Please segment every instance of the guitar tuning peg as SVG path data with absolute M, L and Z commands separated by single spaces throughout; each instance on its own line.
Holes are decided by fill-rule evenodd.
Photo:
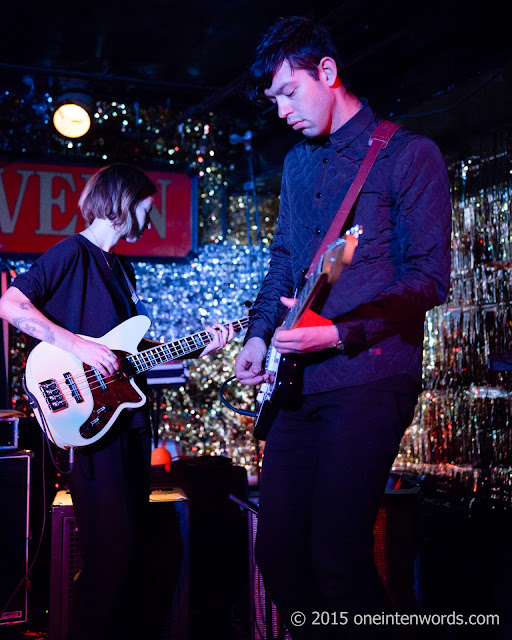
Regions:
M 349 229 L 346 233 L 346 235 L 351 235 L 355 237 L 356 239 L 363 233 L 363 229 L 362 225 L 357 224 L 359 225 L 355 225 Z

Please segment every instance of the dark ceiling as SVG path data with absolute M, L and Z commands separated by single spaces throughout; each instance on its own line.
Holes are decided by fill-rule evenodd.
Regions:
M 484 130 L 508 125 L 512 119 L 512 60 L 509 30 L 511 13 L 507 2 L 486 1 L 479 6 L 448 0 L 423 2 L 399 0 L 366 0 L 324 1 L 313 8 L 310 2 L 275 0 L 252 2 L 225 0 L 212 1 L 126 0 L 118 3 L 90 3 L 20 2 L 4 7 L 0 30 L 0 75 L 3 84 L 22 83 L 31 77 L 37 89 L 55 91 L 83 86 L 98 99 L 119 98 L 150 104 L 167 104 L 180 113 L 199 115 L 203 111 L 223 111 L 241 134 L 249 127 L 254 133 L 254 146 L 262 151 L 262 170 L 272 170 L 281 160 L 285 151 L 297 138 L 269 109 L 262 111 L 247 102 L 243 93 L 243 74 L 259 36 L 279 16 L 308 15 L 328 25 L 341 52 L 355 93 L 367 97 L 379 113 L 433 135 L 446 153 L 454 153 L 461 140 Z

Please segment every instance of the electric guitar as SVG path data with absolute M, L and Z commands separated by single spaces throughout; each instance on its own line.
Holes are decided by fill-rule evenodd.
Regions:
M 296 303 L 287 313 L 281 326 L 286 329 L 292 329 L 302 326 L 311 326 L 333 324 L 330 320 L 323 318 L 311 310 L 311 306 L 326 286 L 334 284 L 338 278 L 344 266 L 350 264 L 362 230 L 359 225 L 349 230 L 345 236 L 332 243 L 321 257 L 315 270 L 299 290 Z M 262 383 L 256 398 L 258 409 L 254 426 L 254 437 L 259 440 L 265 440 L 280 408 L 289 405 L 298 395 L 296 380 L 298 376 L 297 368 L 298 364 L 297 359 L 283 356 L 271 345 L 267 353 L 265 371 L 271 374 L 271 381 Z
M 81 447 L 94 443 L 105 435 L 123 410 L 140 407 L 145 404 L 146 398 L 133 379 L 134 375 L 144 372 L 156 366 L 182 357 L 206 346 L 213 340 L 210 332 L 202 331 L 170 343 L 158 345 L 142 352 L 137 352 L 137 347 L 151 324 L 148 316 L 138 315 L 123 322 L 100 338 L 85 337 L 90 340 L 107 346 L 120 358 L 120 367 L 113 376 L 105 377 L 96 369 L 82 362 L 69 352 L 46 342 L 39 343 L 28 356 L 25 374 L 25 386 L 39 424 L 56 445 L 62 448 Z M 246 328 L 249 320 L 245 317 L 232 323 L 236 334 Z

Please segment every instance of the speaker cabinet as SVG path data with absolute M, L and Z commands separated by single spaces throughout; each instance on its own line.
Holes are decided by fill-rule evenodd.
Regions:
M 12 416 L 17 412 L 5 412 L 0 411 L 0 450 L 17 450 L 18 448 L 19 418 Z M 8 417 L 2 415 L 3 413 L 7 414 Z
M 176 490 L 154 490 L 150 497 L 150 522 L 152 534 L 147 546 L 154 551 L 150 560 L 152 566 L 159 567 L 147 589 L 153 589 L 147 595 L 149 601 L 141 604 L 141 609 L 147 618 L 148 636 L 155 640 L 187 640 L 189 628 L 190 593 L 189 566 L 189 508 L 188 501 L 184 494 Z M 51 563 L 50 584 L 49 636 L 53 640 L 65 640 L 68 627 L 73 581 L 82 566 L 79 548 L 79 532 L 75 520 L 70 492 L 58 491 L 52 506 Z
M 401 489 L 387 489 L 383 498 L 374 529 L 374 557 L 376 566 L 393 607 L 398 611 L 413 611 L 419 603 L 418 564 L 420 541 L 420 491 L 417 487 Z M 276 607 L 267 597 L 262 578 L 254 558 L 254 549 L 258 520 L 257 512 L 248 511 L 249 531 L 250 604 L 251 610 L 251 640 L 263 640 L 277 637 L 291 640 L 291 636 L 283 630 Z
M 266 594 L 262 576 L 256 564 L 254 556 L 254 551 L 257 529 L 258 519 L 258 515 L 252 511 L 248 511 L 249 557 L 250 601 L 250 612 L 251 640 L 261 640 L 279 638 L 285 640 L 291 640 L 289 633 L 284 631 L 275 605 L 271 602 Z
M 386 490 L 379 510 L 374 529 L 374 558 L 376 566 L 392 605 L 396 611 L 410 611 L 415 609 L 420 602 L 418 574 L 420 543 L 420 491 L 418 487 L 399 489 L 390 489 Z
M 27 621 L 27 582 L 25 578 L 28 567 L 29 517 L 29 503 L 31 452 L 25 451 L 0 453 L 0 541 L 0 610 L 4 610 L 0 617 L 0 625 L 20 623 Z
M 0 318 L 0 407 L 7 407 L 11 406 L 11 397 L 10 352 L 9 344 L 10 326 L 6 320 Z M 4 294 L 8 287 L 10 282 L 10 274 L 4 262 L 0 260 L 0 295 Z

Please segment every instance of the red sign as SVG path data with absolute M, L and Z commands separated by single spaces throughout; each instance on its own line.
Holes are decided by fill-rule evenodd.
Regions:
M 88 167 L 46 164 L 0 162 L 0 253 L 41 254 L 64 237 L 72 235 L 83 230 L 85 225 L 77 204 L 80 194 L 88 179 L 95 173 L 95 169 Z M 196 248 L 196 228 L 197 202 L 194 179 L 183 173 L 145 171 L 158 188 L 154 206 L 150 213 L 152 226 L 136 244 L 121 242 L 117 248 L 121 254 L 151 258 L 183 258 Z

